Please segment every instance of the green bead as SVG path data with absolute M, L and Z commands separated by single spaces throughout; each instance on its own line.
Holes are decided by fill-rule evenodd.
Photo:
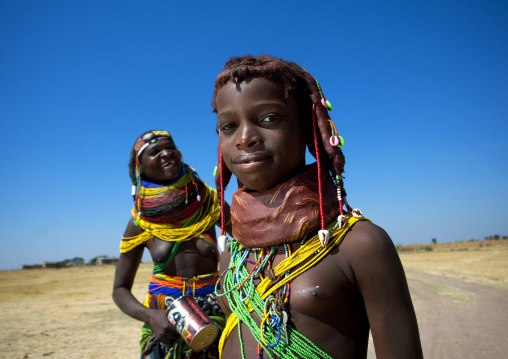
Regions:
M 342 136 L 338 136 L 339 138 L 339 142 L 338 147 L 340 147 L 344 146 L 345 142 Z
M 216 165 L 213 172 L 213 175 L 215 178 L 218 168 Z
M 330 101 L 327 100 L 325 101 L 329 111 L 332 111 L 332 106 L 330 102 Z
M 136 226 L 140 225 L 139 224 L 139 223 L 136 219 L 134 222 L 135 227 Z

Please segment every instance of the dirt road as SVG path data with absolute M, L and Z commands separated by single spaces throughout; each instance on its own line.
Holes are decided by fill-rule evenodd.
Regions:
M 508 347 L 508 293 L 502 291 L 455 279 L 406 270 L 410 290 L 418 320 L 423 350 L 425 358 L 430 359 L 479 358 L 507 358 Z M 376 358 L 372 342 L 369 342 L 369 348 L 368 359 Z
M 141 324 L 120 312 L 111 299 L 111 292 L 114 270 L 113 266 L 82 267 L 57 270 L 9 271 L 0 273 L 0 358 L 19 359 L 48 358 L 82 359 L 103 358 L 137 358 L 139 353 L 139 340 Z M 441 276 L 426 274 L 406 269 L 407 276 L 419 323 L 424 354 L 427 359 L 482 358 L 505 358 L 508 351 L 508 292 Z M 151 270 L 151 264 L 142 264 L 133 289 L 138 299 L 143 300 Z M 375 358 L 372 342 L 369 348 L 369 359 Z

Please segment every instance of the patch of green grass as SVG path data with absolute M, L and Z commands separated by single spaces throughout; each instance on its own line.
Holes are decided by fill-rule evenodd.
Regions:
M 457 288 L 452 286 L 433 283 L 429 281 L 413 275 L 407 275 L 407 279 L 415 280 L 421 283 L 438 294 L 449 298 L 458 303 L 475 303 L 476 299 L 475 294 L 468 291 Z

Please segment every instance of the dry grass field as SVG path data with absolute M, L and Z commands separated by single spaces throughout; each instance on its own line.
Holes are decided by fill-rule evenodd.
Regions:
M 423 245 L 398 246 L 399 255 L 403 264 L 406 269 L 459 279 L 467 282 L 479 284 L 506 291 L 508 291 L 508 240 L 493 240 L 489 241 L 477 241 L 442 243 Z
M 93 267 L 89 266 L 61 269 L 45 269 L 0 271 L 0 358 L 19 359 L 46 358 L 138 358 L 139 349 L 138 344 L 141 324 L 120 312 L 111 299 L 111 291 L 114 273 L 114 265 Z M 508 287 L 508 241 L 482 241 L 429 245 L 433 251 L 426 250 L 427 245 L 399 248 L 399 253 L 406 270 L 447 276 L 507 291 Z M 142 302 L 152 269 L 151 264 L 141 264 L 133 290 L 136 297 Z M 426 324 L 425 312 L 418 313 L 426 298 L 417 298 L 416 308 L 420 323 Z M 424 336 L 426 328 L 421 327 Z
M 123 314 L 113 302 L 111 296 L 115 266 L 106 265 L 94 267 L 88 266 L 59 269 L 45 269 L 6 271 L 0 271 L 0 354 L 0 358 L 19 359 L 46 358 L 74 358 L 78 359 L 99 358 L 138 358 L 139 348 L 138 344 L 139 340 L 141 324 Z M 152 267 L 147 263 L 141 265 L 133 290 L 136 297 L 143 302 Z

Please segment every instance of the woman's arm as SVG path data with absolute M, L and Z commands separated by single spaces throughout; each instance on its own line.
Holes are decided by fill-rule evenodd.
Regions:
M 113 300 L 122 311 L 128 315 L 149 325 L 155 333 L 156 339 L 164 343 L 168 343 L 175 339 L 178 335 L 173 325 L 171 325 L 166 317 L 165 310 L 158 310 L 150 309 L 142 305 L 134 296 L 131 291 L 137 271 L 143 255 L 144 246 L 141 245 L 128 252 L 121 253 L 116 268 L 113 289 Z M 125 232 L 125 236 L 132 236 L 140 233 L 139 227 L 135 226 L 132 219 L 129 223 Z

